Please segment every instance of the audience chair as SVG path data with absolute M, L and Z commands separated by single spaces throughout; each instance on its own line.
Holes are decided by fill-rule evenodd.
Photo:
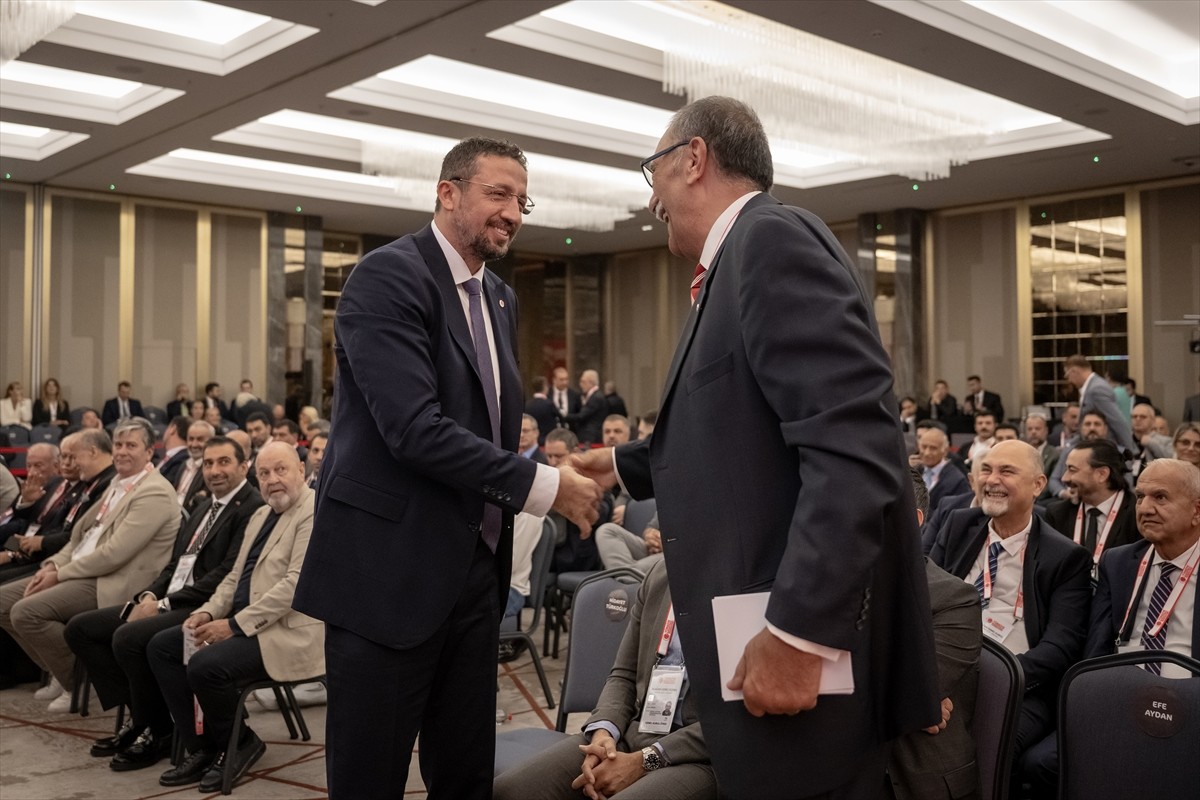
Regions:
M 1064 800 L 1107 797 L 1118 798 L 1148 797 L 1179 798 L 1195 795 L 1200 784 L 1200 660 L 1169 651 L 1144 651 L 1140 650 L 1081 661 L 1066 672 L 1059 691 L 1058 709 L 1059 799 Z M 1146 663 L 1175 664 L 1192 673 L 1190 678 L 1164 678 L 1137 666 Z
M 552 690 L 546 676 L 541 659 L 531 635 L 535 632 L 540 624 L 556 536 L 556 524 L 548 517 L 544 517 L 541 537 L 533 552 L 530 579 L 530 594 L 526 601 L 526 606 L 534 609 L 530 624 L 521 628 L 519 617 L 510 619 L 506 624 L 502 624 L 500 635 L 500 642 L 522 642 L 531 655 L 547 701 L 547 707 L 551 709 L 555 707 Z
M 62 427 L 55 425 L 37 425 L 32 428 L 29 433 L 30 444 L 47 443 L 56 445 L 61 441 L 62 435 Z
M 979 659 L 980 671 L 974 714 L 970 731 L 976 746 L 978 771 L 982 789 L 981 798 L 993 800 L 1007 800 L 1017 730 L 1025 688 L 1022 668 L 1014 655 L 1002 645 L 984 637 Z
M 76 659 L 73 672 L 74 683 L 69 710 L 72 714 L 78 713 L 82 717 L 89 717 L 90 693 L 91 689 L 86 668 L 81 659 Z
M 152 423 L 166 425 L 169 421 L 165 409 L 156 406 L 144 405 L 143 412 L 145 418 Z
M 657 512 L 656 501 L 653 497 L 645 500 L 629 500 L 625 508 L 624 529 L 636 534 L 642 534 Z
M 244 718 L 248 716 L 245 705 L 249 696 L 258 689 L 269 688 L 273 690 L 282 716 L 288 729 L 290 739 L 294 740 L 298 738 L 306 742 L 311 740 L 311 736 L 302 714 L 301 709 L 294 696 L 294 687 L 302 684 L 318 682 L 326 686 L 326 677 L 323 675 L 294 681 L 276 681 L 270 680 L 256 681 L 242 687 L 235 713 L 230 738 L 226 745 L 228 753 L 236 752 L 242 729 Z M 230 795 L 232 791 L 233 770 L 227 768 L 221 790 L 221 795 Z
M 7 462 L 7 468 L 15 474 L 20 473 L 19 477 L 24 475 L 27 463 L 27 445 L 19 445 L 11 451 L 6 454 Z
M 0 432 L 4 433 L 7 437 L 9 447 L 26 447 L 30 442 L 30 430 L 20 425 L 13 424 L 0 428 Z
M 593 574 L 578 585 L 575 598 L 572 632 L 568 642 L 562 689 L 555 730 L 528 728 L 505 731 L 498 734 L 494 774 L 498 775 L 528 759 L 567 736 L 566 727 L 568 714 L 579 712 L 591 712 L 595 707 L 610 671 L 629 620 L 629 613 L 644 576 L 639 571 L 629 568 L 619 568 Z M 608 607 L 610 597 L 619 598 L 623 595 L 626 612 L 616 620 Z
M 80 426 L 82 422 L 82 418 L 85 412 L 89 411 L 93 411 L 98 414 L 100 413 L 89 407 L 85 406 L 71 408 L 68 415 L 71 426 L 76 427 Z
M 951 445 L 954 450 L 965 457 L 967 454 L 967 450 L 973 442 L 975 437 L 974 433 L 951 433 Z

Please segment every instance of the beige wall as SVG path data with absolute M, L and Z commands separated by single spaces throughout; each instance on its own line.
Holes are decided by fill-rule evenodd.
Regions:
M 27 284 L 26 269 L 26 191 L 0 190 L 0 299 L 0 387 L 19 380 L 24 384 L 26 397 L 36 397 L 36 391 L 29 384 L 31 380 L 31 364 L 28 356 L 30 315 L 26 297 Z

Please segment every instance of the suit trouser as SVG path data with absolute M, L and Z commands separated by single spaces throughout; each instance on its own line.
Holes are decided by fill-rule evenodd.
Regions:
M 571 782 L 580 775 L 583 756 L 578 747 L 586 742 L 584 734 L 576 734 L 558 742 L 531 759 L 497 776 L 494 784 L 495 800 L 557 800 L 582 796 L 581 791 L 571 789 Z M 716 800 L 717 786 L 712 767 L 707 763 L 686 763 L 667 767 L 646 774 L 626 789 L 610 796 L 610 800 Z M 618 744 L 618 751 L 630 752 L 629 740 L 623 737 Z
M 65 625 L 74 615 L 96 608 L 96 579 L 81 579 L 64 581 L 26 598 L 21 597 L 32 577 L 0 585 L 0 627 L 9 632 L 31 658 L 55 677 L 65 689 L 72 689 L 75 658 L 64 638 Z
M 662 553 L 650 554 L 643 538 L 614 523 L 605 523 L 595 530 L 596 545 L 605 569 L 611 569 L 621 567 L 632 567 L 646 573 L 659 560 L 663 558 Z
M 108 710 L 124 703 L 130 706 L 132 723 L 139 732 L 149 726 L 157 734 L 168 734 L 172 727 L 170 713 L 147 660 L 146 648 L 151 638 L 160 631 L 180 624 L 190 613 L 190 609 L 179 609 L 127 623 L 120 618 L 121 605 L 77 614 L 67 625 L 64 633 L 69 647 L 87 667 L 88 676 L 103 707 Z
M 346 629 L 327 624 L 325 641 L 328 696 L 326 731 L 328 780 L 331 800 L 365 800 L 401 797 L 405 789 L 414 742 L 420 732 L 420 767 L 431 800 L 468 800 L 491 798 L 495 743 L 496 657 L 500 614 L 496 558 L 480 540 L 476 547 L 468 575 L 452 612 L 430 638 L 408 649 L 395 649 L 370 641 Z M 363 609 L 364 613 L 403 614 L 405 609 Z
M 252 682 L 270 679 L 264 666 L 258 637 L 233 636 L 229 639 L 199 648 L 185 667 L 182 660 L 183 636 L 181 625 L 177 625 L 154 634 L 146 649 L 148 662 L 174 720 L 176 729 L 189 753 L 201 751 L 218 752 L 226 749 L 233 723 L 241 688 Z M 204 716 L 204 734 L 196 734 L 193 696 L 198 700 Z

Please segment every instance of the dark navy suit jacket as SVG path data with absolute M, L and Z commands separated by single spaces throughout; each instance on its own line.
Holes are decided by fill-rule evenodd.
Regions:
M 461 592 L 481 534 L 485 502 L 497 503 L 505 512 L 496 559 L 500 609 L 508 592 L 512 544 L 512 514 L 522 509 L 536 474 L 537 464 L 516 454 L 523 408 L 522 388 L 516 362 L 516 299 L 513 291 L 488 269 L 483 272 L 484 293 L 492 322 L 500 380 L 500 449 L 492 444 L 491 426 L 467 320 L 448 265 L 430 225 L 370 253 L 354 269 L 344 289 L 335 319 L 337 372 L 331 437 L 321 466 L 313 531 L 292 607 L 385 646 L 407 649 L 427 640 L 448 617 Z
M 709 269 L 668 373 L 659 419 L 651 439 L 617 448 L 617 469 L 633 499 L 656 496 L 672 596 L 703 728 L 723 795 L 759 800 L 821 793 L 849 782 L 886 738 L 931 724 L 939 701 L 928 590 L 917 531 L 916 514 L 887 356 L 880 343 L 868 298 L 853 266 L 821 220 L 762 193 L 745 205 Z M 741 703 L 721 700 L 711 597 L 771 591 L 766 619 L 791 635 L 851 652 L 856 689 L 851 696 L 822 696 L 814 709 L 792 716 L 752 717 Z

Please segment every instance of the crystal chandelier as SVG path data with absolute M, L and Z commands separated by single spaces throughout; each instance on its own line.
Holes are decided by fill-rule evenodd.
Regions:
M 0 66 L 13 60 L 75 15 L 74 0 L 0 0 Z

